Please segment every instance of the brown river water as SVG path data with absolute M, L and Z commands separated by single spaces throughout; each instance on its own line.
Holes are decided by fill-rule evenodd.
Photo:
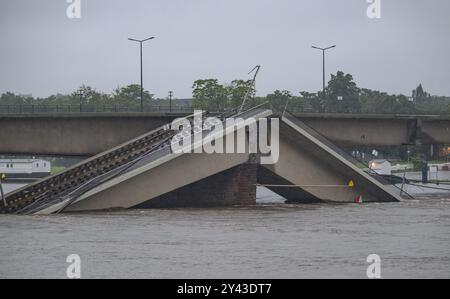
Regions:
M 399 203 L 327 205 L 286 205 L 267 192 L 259 192 L 258 206 L 245 208 L 153 210 L 133 210 L 105 213 L 70 214 L 46 216 L 0 216 L 0 278 L 66 278 L 67 256 L 75 253 L 81 257 L 81 278 L 366 278 L 367 255 L 378 254 L 381 258 L 381 278 L 450 278 L 450 200 L 440 199 L 407 201 Z

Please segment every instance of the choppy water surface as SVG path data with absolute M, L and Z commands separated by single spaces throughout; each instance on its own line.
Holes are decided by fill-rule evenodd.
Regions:
M 358 278 L 366 278 L 366 259 L 369 254 L 379 254 L 382 259 L 382 278 L 450 278 L 450 200 L 423 200 L 391 204 L 326 205 L 298 206 L 260 203 L 256 208 L 125 211 L 121 212 L 48 216 L 0 216 L 0 278 L 65 278 L 67 265 L 66 256 L 75 253 L 82 257 L 82 278 Z

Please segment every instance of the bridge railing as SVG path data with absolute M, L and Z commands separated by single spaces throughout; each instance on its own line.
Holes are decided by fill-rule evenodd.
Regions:
M 0 105 L 0 114 L 43 114 L 47 113 L 51 114 L 60 113 L 134 113 L 141 112 L 140 107 L 135 107 L 116 105 L 40 105 L 24 104 L 22 105 Z M 184 106 L 180 107 L 156 106 L 144 106 L 143 112 L 185 113 L 189 113 L 193 111 L 193 108 Z
M 54 114 L 59 113 L 63 114 L 86 113 L 141 113 L 140 106 L 108 105 L 93 105 L 89 104 L 75 105 L 60 105 L 26 104 L 0 105 L 0 114 Z M 387 115 L 404 116 L 413 115 L 429 115 L 444 116 L 449 117 L 450 111 L 443 111 L 430 113 L 422 112 L 411 113 L 409 112 L 402 113 L 401 111 L 364 111 L 360 112 L 348 111 L 320 111 L 305 107 L 297 106 L 289 106 L 287 111 L 294 114 L 324 114 L 371 115 L 375 114 L 380 115 L 382 114 Z M 143 113 L 184 113 L 188 114 L 192 113 L 195 109 L 200 110 L 209 111 L 213 113 L 222 113 L 228 111 L 227 109 L 222 110 L 206 108 L 195 108 L 191 106 L 181 106 L 155 105 L 144 105 Z M 285 110 L 271 105 L 274 112 L 282 112 Z

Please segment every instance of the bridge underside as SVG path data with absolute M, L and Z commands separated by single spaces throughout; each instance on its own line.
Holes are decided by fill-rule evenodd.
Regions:
M 299 187 L 294 187 L 293 183 L 276 174 L 272 171 L 265 167 L 259 165 L 258 167 L 257 180 L 258 184 L 264 186 L 268 189 L 286 199 L 286 203 L 305 203 L 303 204 L 320 203 L 324 201 L 303 189 Z

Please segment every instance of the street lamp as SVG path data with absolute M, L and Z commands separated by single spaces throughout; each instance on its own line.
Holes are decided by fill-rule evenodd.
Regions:
M 169 91 L 169 96 L 170 106 L 169 110 L 170 109 L 169 111 L 172 112 L 172 105 L 173 91 Z
M 336 45 L 334 45 L 326 48 L 322 48 L 314 46 L 312 46 L 312 48 L 323 51 L 322 52 L 323 58 L 323 97 L 325 97 L 325 80 L 325 52 L 328 50 L 336 47 Z
M 143 105 L 143 63 L 142 52 L 143 54 L 142 48 L 142 44 L 146 41 L 154 39 L 156 37 L 151 37 L 143 40 L 139 40 L 130 38 L 127 39 L 131 41 L 138 42 L 140 45 L 140 74 L 141 82 L 140 86 L 141 90 L 140 89 L 141 99 L 141 112 L 145 111 L 144 110 Z
M 78 92 L 79 98 L 79 107 L 80 113 L 82 112 L 82 108 L 83 94 L 83 89 L 81 88 L 78 90 L 79 94 Z

